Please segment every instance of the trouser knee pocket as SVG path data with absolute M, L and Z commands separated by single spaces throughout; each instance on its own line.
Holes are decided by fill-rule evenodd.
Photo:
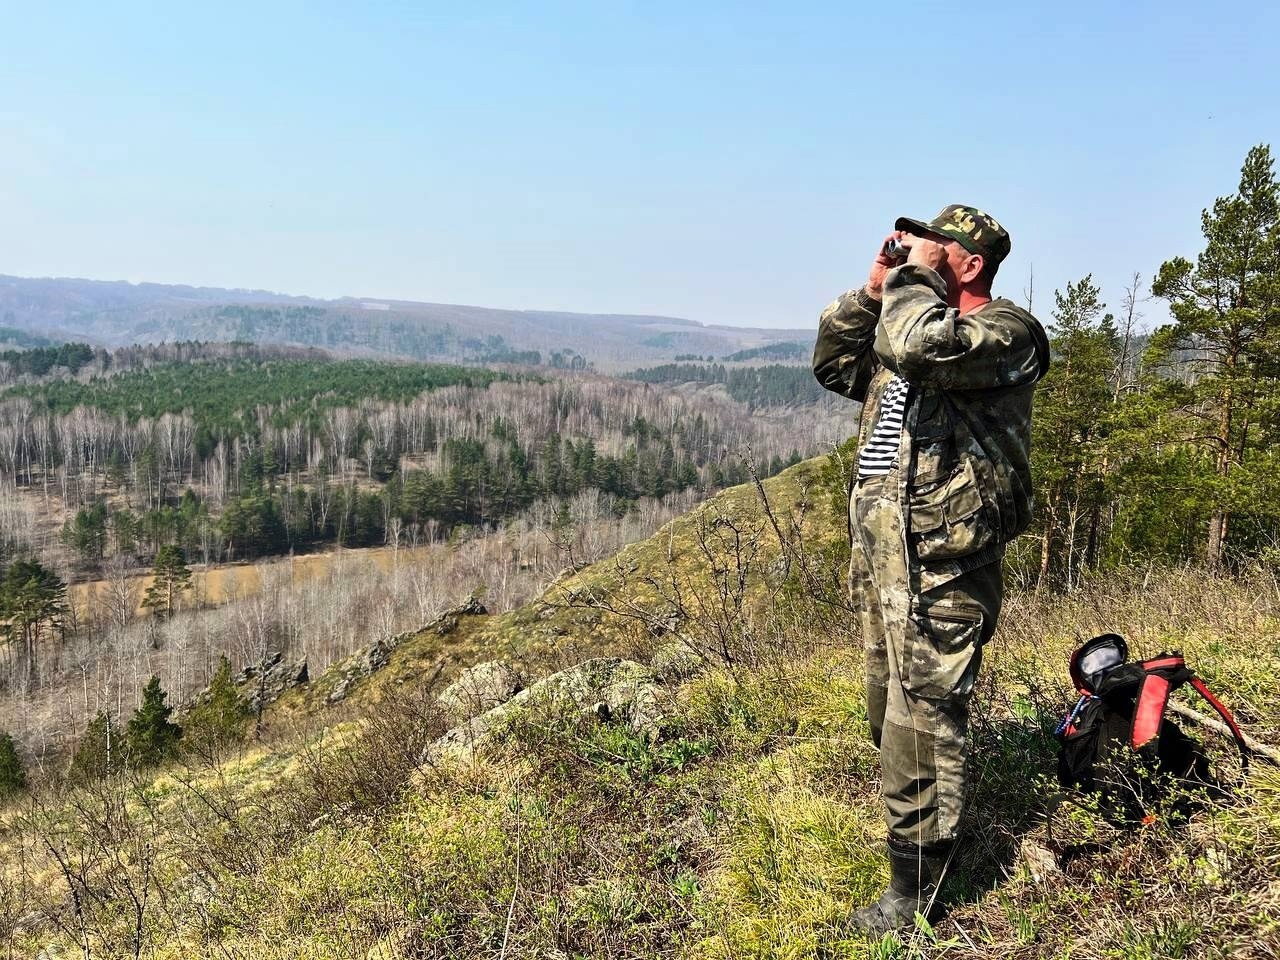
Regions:
M 981 659 L 981 646 L 984 634 L 984 611 L 979 607 L 927 601 L 922 598 L 912 604 L 900 666 L 900 675 L 903 686 L 914 695 L 930 699 L 966 698 L 972 693 Z

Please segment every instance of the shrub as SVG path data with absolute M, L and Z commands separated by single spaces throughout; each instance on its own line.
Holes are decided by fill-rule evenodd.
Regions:
M 84 784 L 104 777 L 118 770 L 122 764 L 122 749 L 121 734 L 115 721 L 106 713 L 100 712 L 90 723 L 78 743 L 70 764 L 69 777 L 74 782 Z
M 160 685 L 158 677 L 153 676 L 144 689 L 142 701 L 134 715 L 128 722 L 126 737 L 130 760 L 141 766 L 154 765 L 174 755 L 183 730 L 169 720 L 174 708 L 166 704 L 166 695 Z
M 187 748 L 202 756 L 211 757 L 216 747 L 243 739 L 248 719 L 252 716 L 252 710 L 248 702 L 240 693 L 233 681 L 229 659 L 223 655 L 211 682 L 194 706 L 185 715 L 181 738 Z
M 3 732 L 0 736 L 0 800 L 6 799 L 25 788 L 26 781 L 21 759 L 17 751 L 15 743 L 9 734 Z

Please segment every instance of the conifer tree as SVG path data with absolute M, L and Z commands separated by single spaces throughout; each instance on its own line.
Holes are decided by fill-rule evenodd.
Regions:
M 59 627 L 67 611 L 65 583 L 53 572 L 35 560 L 17 560 L 9 567 L 0 583 L 0 635 L 18 646 L 28 682 L 34 679 L 39 642 L 47 629 Z
M 1049 342 L 1056 358 L 1037 393 L 1033 453 L 1043 536 L 1038 583 L 1045 584 L 1053 580 L 1070 584 L 1083 563 L 1093 560 L 1090 532 L 1095 511 L 1099 509 L 1105 493 L 1105 453 L 1103 447 L 1114 395 L 1111 381 L 1120 345 L 1112 316 L 1106 313 L 1100 291 L 1089 275 L 1056 293 Z
M 126 739 L 130 760 L 140 766 L 154 765 L 172 756 L 182 735 L 182 728 L 169 720 L 174 708 L 166 704 L 166 694 L 162 689 L 158 677 L 153 675 L 143 691 L 142 700 L 136 712 L 127 724 Z
M 232 678 L 230 663 L 225 655 L 220 658 L 218 667 L 207 689 L 196 704 L 186 713 L 183 726 L 183 743 L 193 750 L 203 753 L 220 744 L 240 739 L 244 734 L 247 720 L 252 716 L 252 708 L 236 687 Z
M 179 546 L 167 545 L 158 550 L 153 569 L 153 581 L 146 591 L 141 606 L 154 610 L 161 617 L 168 618 L 173 615 L 177 601 L 181 594 L 190 588 L 192 575 L 186 564 L 185 554 Z
M 113 719 L 104 712 L 99 712 L 89 724 L 78 743 L 70 764 L 69 775 L 72 782 L 85 783 L 102 778 L 118 770 L 122 765 L 122 743 L 119 729 Z
M 1175 321 L 1154 333 L 1151 346 L 1153 358 L 1181 368 L 1172 379 L 1186 420 L 1183 440 L 1202 450 L 1208 462 L 1209 481 L 1204 484 L 1209 510 L 1204 556 L 1211 567 L 1223 561 L 1233 514 L 1269 504 L 1255 483 L 1272 481 L 1274 471 L 1257 461 L 1273 459 L 1276 435 L 1275 390 L 1280 369 L 1280 191 L 1269 146 L 1259 145 L 1250 150 L 1243 165 L 1237 193 L 1217 199 L 1201 216 L 1205 246 L 1194 262 L 1179 256 L 1161 265 L 1152 293 L 1168 301 Z
M 12 737 L 7 733 L 0 733 L 0 800 L 3 800 L 22 790 L 26 784 L 25 775 L 21 760 Z

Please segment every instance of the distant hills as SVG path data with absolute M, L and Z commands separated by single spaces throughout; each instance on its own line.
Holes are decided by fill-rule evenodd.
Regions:
M 721 357 L 759 350 L 761 359 L 798 354 L 794 343 L 805 335 L 796 330 L 709 326 L 681 318 L 503 309 L 368 298 L 321 300 L 262 291 L 58 278 L 32 279 L 0 275 L 0 322 L 12 339 L 81 340 L 104 346 L 183 340 L 243 341 L 319 347 L 336 352 L 430 360 L 543 363 L 561 366 L 595 365 L 608 370 L 693 354 Z

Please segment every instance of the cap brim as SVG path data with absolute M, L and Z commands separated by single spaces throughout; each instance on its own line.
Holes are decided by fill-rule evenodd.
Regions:
M 925 233 L 933 232 L 925 222 L 907 217 L 899 217 L 895 223 L 895 230 L 909 232 L 917 235 L 921 235 Z
M 915 235 L 920 236 L 931 234 L 953 240 L 973 254 L 979 255 L 985 258 L 990 257 L 990 253 L 979 246 L 968 236 L 959 231 L 952 233 L 936 229 L 928 223 L 907 217 L 899 217 L 895 223 L 895 230 L 909 232 Z

